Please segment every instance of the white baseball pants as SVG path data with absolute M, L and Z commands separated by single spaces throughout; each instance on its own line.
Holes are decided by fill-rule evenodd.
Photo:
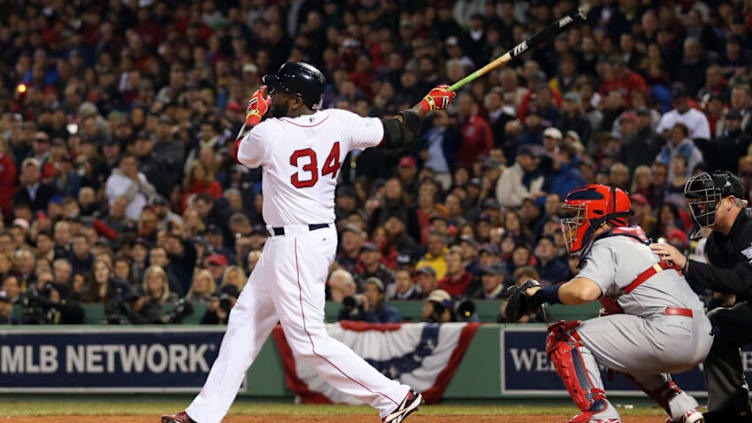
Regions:
M 201 391 L 186 410 L 187 414 L 198 423 L 219 423 L 226 414 L 235 398 L 245 374 L 257 356 L 276 323 L 280 322 L 288 342 L 296 359 L 315 369 L 320 376 L 337 389 L 377 408 L 382 417 L 393 411 L 406 396 L 410 388 L 384 376 L 343 344 L 327 335 L 324 324 L 325 285 L 328 268 L 336 256 L 337 234 L 333 224 L 326 228 L 310 231 L 307 224 L 285 226 L 285 235 L 269 237 L 264 247 L 263 253 L 230 314 L 227 330 L 221 344 L 218 356 Z

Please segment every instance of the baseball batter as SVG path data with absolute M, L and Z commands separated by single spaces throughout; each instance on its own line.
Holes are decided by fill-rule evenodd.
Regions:
M 263 76 L 264 85 L 251 97 L 245 124 L 236 143 L 237 160 L 245 166 L 263 168 L 263 215 L 271 235 L 256 266 L 231 313 L 218 356 L 201 391 L 184 412 L 162 417 L 162 423 L 219 423 L 228 411 L 239 389 L 243 377 L 275 325 L 279 321 L 296 358 L 317 371 L 330 385 L 377 408 L 384 423 L 400 423 L 423 402 L 421 394 L 385 377 L 347 347 L 326 334 L 324 323 L 325 285 L 328 268 L 334 259 L 337 245 L 337 233 L 334 223 L 334 194 L 340 167 L 348 152 L 375 146 L 401 146 L 410 142 L 420 127 L 420 118 L 433 109 L 445 108 L 455 96 L 444 86 L 435 87 L 418 105 L 391 118 L 364 118 L 345 110 L 320 110 L 325 84 L 324 76 L 318 69 L 306 63 L 285 63 L 276 74 Z M 261 121 L 268 110 L 271 117 Z
M 534 309 L 544 303 L 582 304 L 600 298 L 608 315 L 585 321 L 560 322 L 550 326 L 546 342 L 547 353 L 572 398 L 582 413 L 572 418 L 570 423 L 616 423 L 621 421 L 618 413 L 606 397 L 598 368 L 599 364 L 626 375 L 669 413 L 668 422 L 695 423 L 704 421 L 702 415 L 694 409 L 699 404 L 675 385 L 668 373 L 686 371 L 704 360 L 712 344 L 711 325 L 703 310 L 703 304 L 690 288 L 678 267 L 663 261 L 651 251 L 647 238 L 640 227 L 624 227 L 630 211 L 630 198 L 621 189 L 600 185 L 589 185 L 575 189 L 567 195 L 563 207 L 572 216 L 561 220 L 569 253 L 580 253 L 582 266 L 579 273 L 567 283 L 543 288 L 535 281 L 527 281 L 513 297 L 524 304 L 519 310 Z

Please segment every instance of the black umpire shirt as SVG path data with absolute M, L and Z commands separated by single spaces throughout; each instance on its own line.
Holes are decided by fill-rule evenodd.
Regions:
M 714 230 L 708 237 L 705 248 L 710 264 L 702 263 L 691 259 L 686 277 L 688 281 L 695 289 L 703 288 L 718 292 L 737 295 L 737 302 L 752 299 L 752 209 L 746 208 L 739 213 L 730 231 L 728 236 Z

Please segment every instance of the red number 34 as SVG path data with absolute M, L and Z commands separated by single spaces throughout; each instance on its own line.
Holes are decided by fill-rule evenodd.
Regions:
M 308 163 L 302 166 L 302 171 L 310 173 L 305 180 L 300 178 L 300 169 L 295 173 L 291 175 L 291 184 L 297 188 L 305 188 L 314 186 L 318 180 L 318 175 L 317 156 L 314 150 L 309 148 L 297 150 L 290 156 L 290 164 L 298 169 L 298 159 L 302 157 L 308 157 Z M 336 179 L 338 171 L 341 166 L 340 159 L 340 142 L 335 142 L 332 149 L 327 158 L 321 171 L 321 177 L 331 174 L 331 179 Z

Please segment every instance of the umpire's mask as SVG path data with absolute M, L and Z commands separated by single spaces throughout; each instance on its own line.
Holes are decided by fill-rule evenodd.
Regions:
M 689 205 L 693 220 L 698 227 L 691 236 L 694 240 L 702 229 L 714 225 L 718 203 L 725 197 L 732 195 L 740 199 L 744 199 L 744 188 L 740 180 L 729 171 L 715 173 L 711 175 L 706 172 L 701 173 L 690 178 L 685 184 L 684 193 Z

